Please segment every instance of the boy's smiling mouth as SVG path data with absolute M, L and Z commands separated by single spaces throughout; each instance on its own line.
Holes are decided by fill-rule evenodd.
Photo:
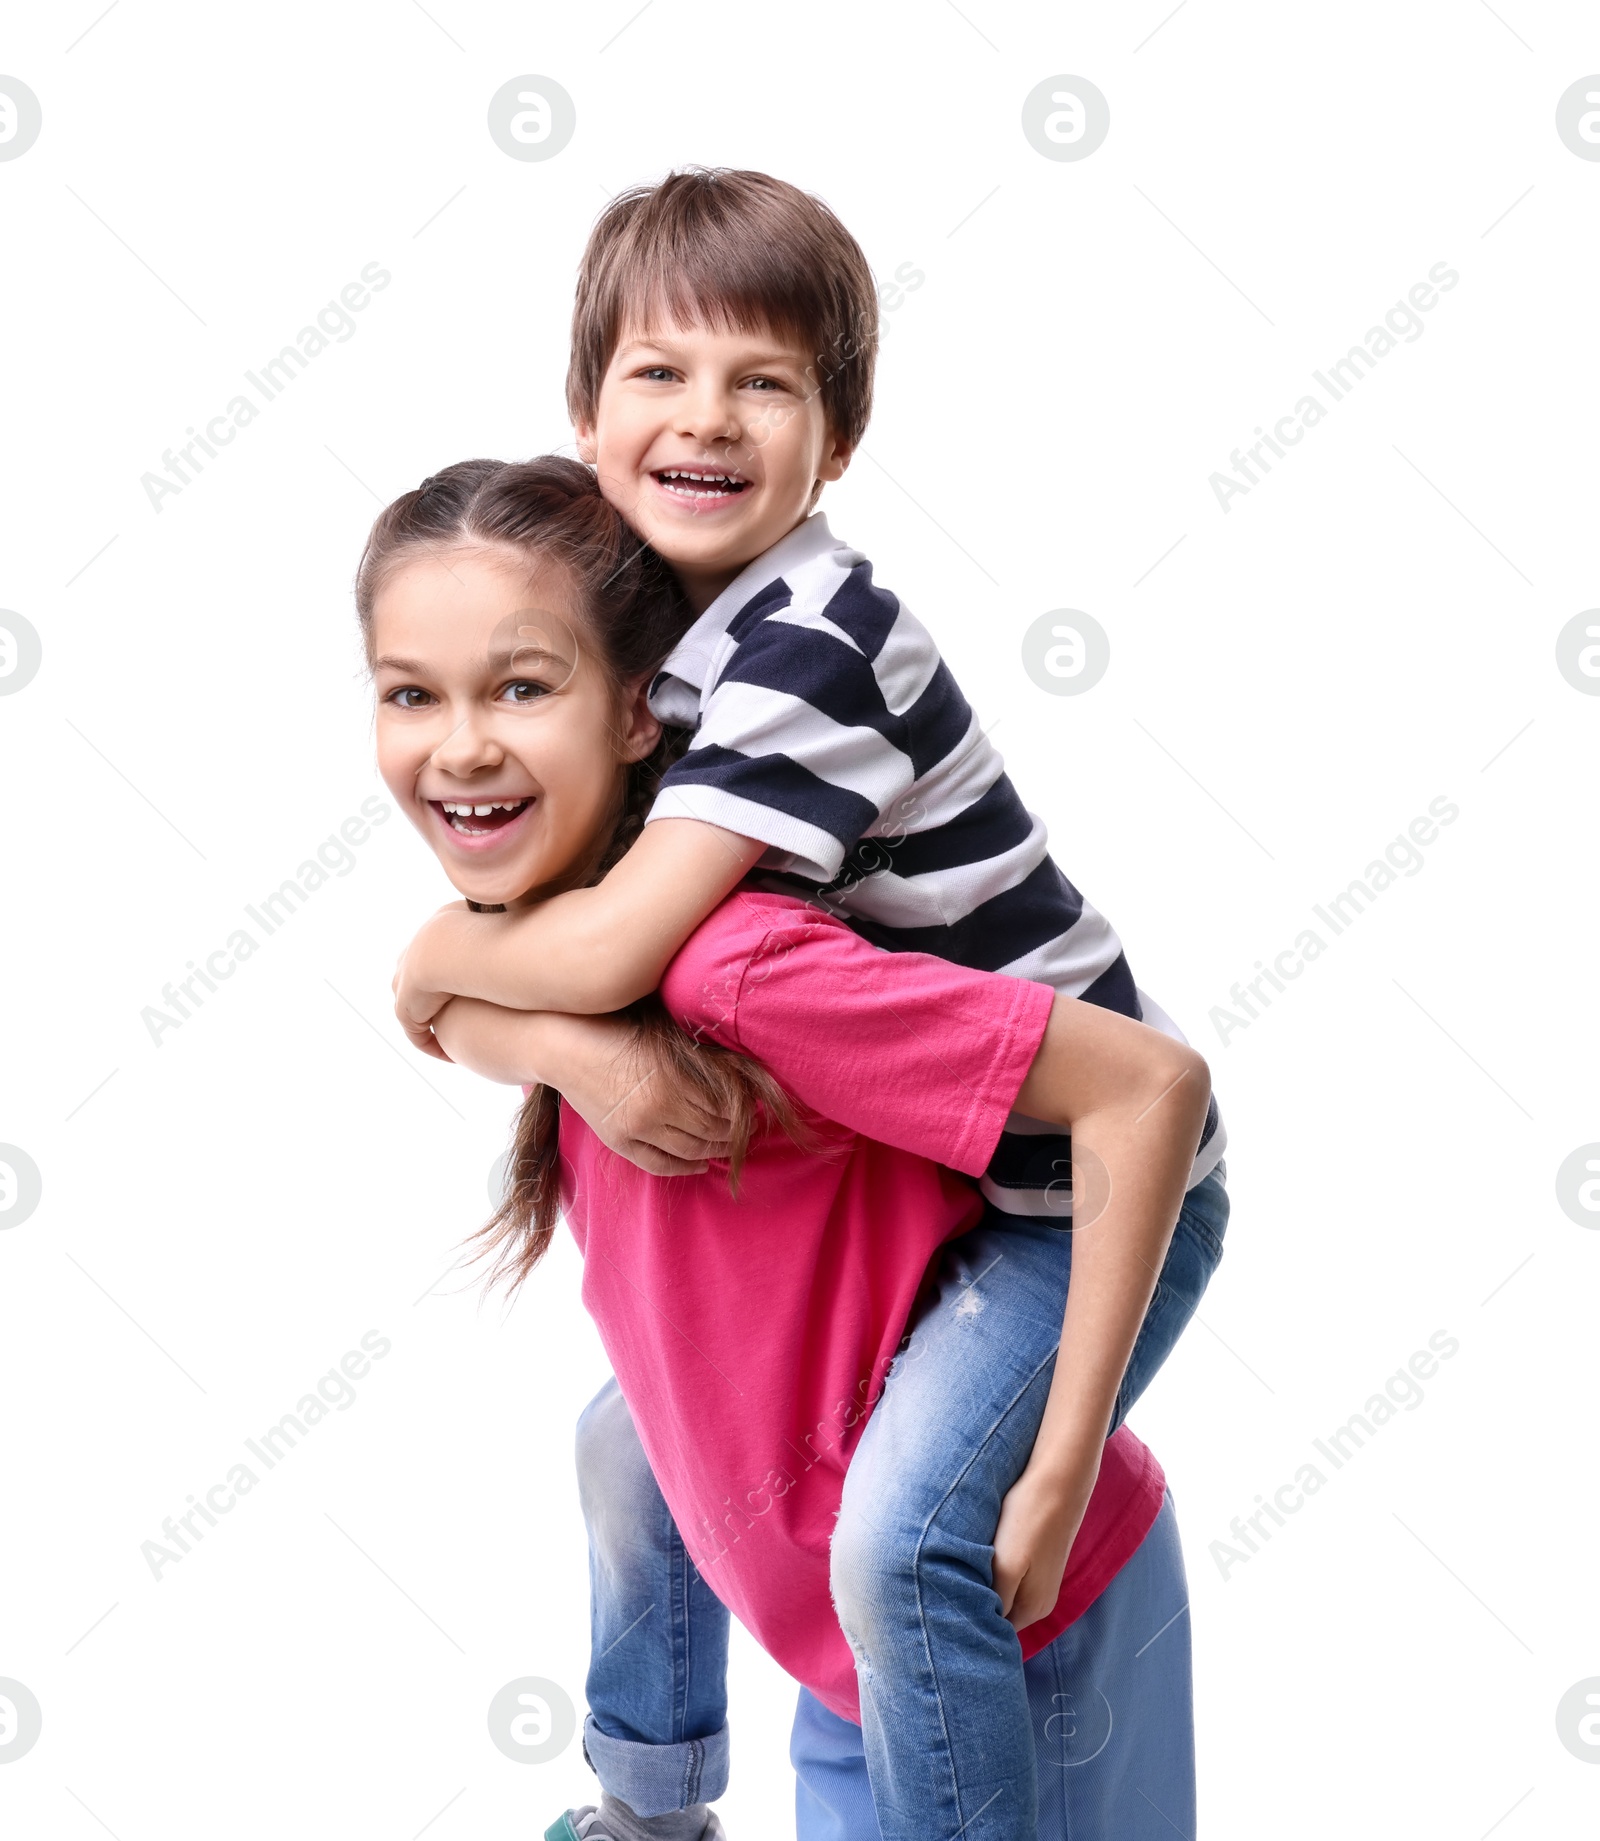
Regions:
M 720 470 L 702 466 L 693 468 L 680 467 L 652 469 L 652 477 L 667 494 L 696 508 L 731 502 L 750 488 L 753 482 L 736 471 Z

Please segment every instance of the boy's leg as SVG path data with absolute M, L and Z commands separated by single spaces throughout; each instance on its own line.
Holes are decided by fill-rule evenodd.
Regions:
M 647 1462 L 629 1411 L 613 1378 L 585 1409 L 578 1422 L 577 1455 L 580 1497 L 590 1543 L 591 1651 L 583 1750 L 606 1792 L 643 1818 L 709 1803 L 727 1788 L 729 1753 L 726 1700 L 729 1613 L 705 1584 L 690 1560 Z
M 934 1267 L 934 1298 L 917 1319 L 851 1458 L 831 1547 L 831 1584 L 838 1618 L 856 1657 L 865 1756 L 883 1841 L 1018 1841 L 1035 1833 L 1035 1769 L 1020 1645 L 992 1587 L 993 1540 L 1002 1500 L 1027 1462 L 1048 1395 L 1066 1296 L 1070 1239 L 1058 1227 L 989 1213 L 978 1227 L 946 1245 Z
M 1135 1555 L 1082 1617 L 1023 1666 L 1036 1774 L 1038 1841 L 1164 1841 L 1196 1833 L 1192 1682 L 1186 1582 L 1171 1493 Z M 798 1841 L 880 1841 L 861 1729 L 831 1713 L 802 1689 L 792 1737 Z
M 1052 1225 L 990 1212 L 978 1227 L 942 1249 L 932 1301 L 916 1321 L 851 1461 L 832 1545 L 832 1585 L 839 1618 L 857 1658 L 865 1750 L 885 1841 L 1010 1841 L 1033 1832 L 1037 1792 L 1020 1647 L 992 1586 L 993 1539 L 1001 1503 L 1031 1454 L 1053 1373 L 1070 1275 L 1070 1236 Z M 1215 1261 L 1226 1216 L 1226 1194 L 1209 1179 L 1187 1197 L 1163 1276 L 1167 1297 L 1147 1320 L 1148 1360 L 1136 1348 L 1128 1399 L 1140 1390 L 1191 1314 Z

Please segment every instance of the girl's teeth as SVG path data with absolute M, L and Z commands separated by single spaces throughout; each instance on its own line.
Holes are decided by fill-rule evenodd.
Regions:
M 518 800 L 495 802 L 478 802 L 442 801 L 438 802 L 448 824 L 461 835 L 475 836 L 489 836 L 521 812 L 532 802 L 530 797 Z M 482 820 L 497 812 L 511 815 L 499 825 L 475 824 L 469 822 L 474 819 Z

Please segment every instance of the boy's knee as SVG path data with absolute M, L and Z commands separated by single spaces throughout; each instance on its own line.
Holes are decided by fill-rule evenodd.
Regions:
M 859 1657 L 860 1647 L 874 1630 L 896 1623 L 907 1613 L 915 1614 L 924 1549 L 920 1530 L 892 1521 L 872 1520 L 853 1510 L 847 1495 L 838 1517 L 830 1545 L 830 1588 L 839 1620 Z
M 887 1647 L 936 1625 L 947 1628 L 951 1619 L 968 1623 L 985 1618 L 998 1604 L 992 1581 L 993 1546 L 948 1517 L 886 1512 L 886 1504 L 877 1500 L 868 1514 L 854 1507 L 848 1487 L 830 1546 L 830 1585 L 836 1614 L 861 1668 L 871 1668 L 871 1659 Z

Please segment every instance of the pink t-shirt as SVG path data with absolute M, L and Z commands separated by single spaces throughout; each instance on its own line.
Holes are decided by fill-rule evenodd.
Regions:
M 1054 997 L 1048 987 L 912 953 L 885 954 L 838 921 L 791 897 L 737 890 L 702 924 L 669 966 L 660 990 L 667 1009 L 690 1033 L 760 1059 L 803 1110 L 818 1143 L 805 1151 L 774 1130 L 752 1146 L 735 1200 L 720 1166 L 702 1176 L 653 1177 L 609 1151 L 569 1107 L 561 1108 L 562 1206 L 584 1256 L 583 1292 L 684 1545 L 708 1584 L 772 1656 L 834 1712 L 859 1723 L 855 1662 L 830 1600 L 828 1549 L 849 1458 L 902 1338 L 925 1271 L 940 1245 L 977 1223 L 982 1202 L 970 1181 L 984 1169 L 1040 1042 Z M 1019 1633 L 1025 1656 L 1040 1650 L 1096 1599 L 1143 1540 L 1160 1507 L 1165 1479 L 1153 1454 L 1124 1427 L 1110 1439 L 1054 1612 Z

